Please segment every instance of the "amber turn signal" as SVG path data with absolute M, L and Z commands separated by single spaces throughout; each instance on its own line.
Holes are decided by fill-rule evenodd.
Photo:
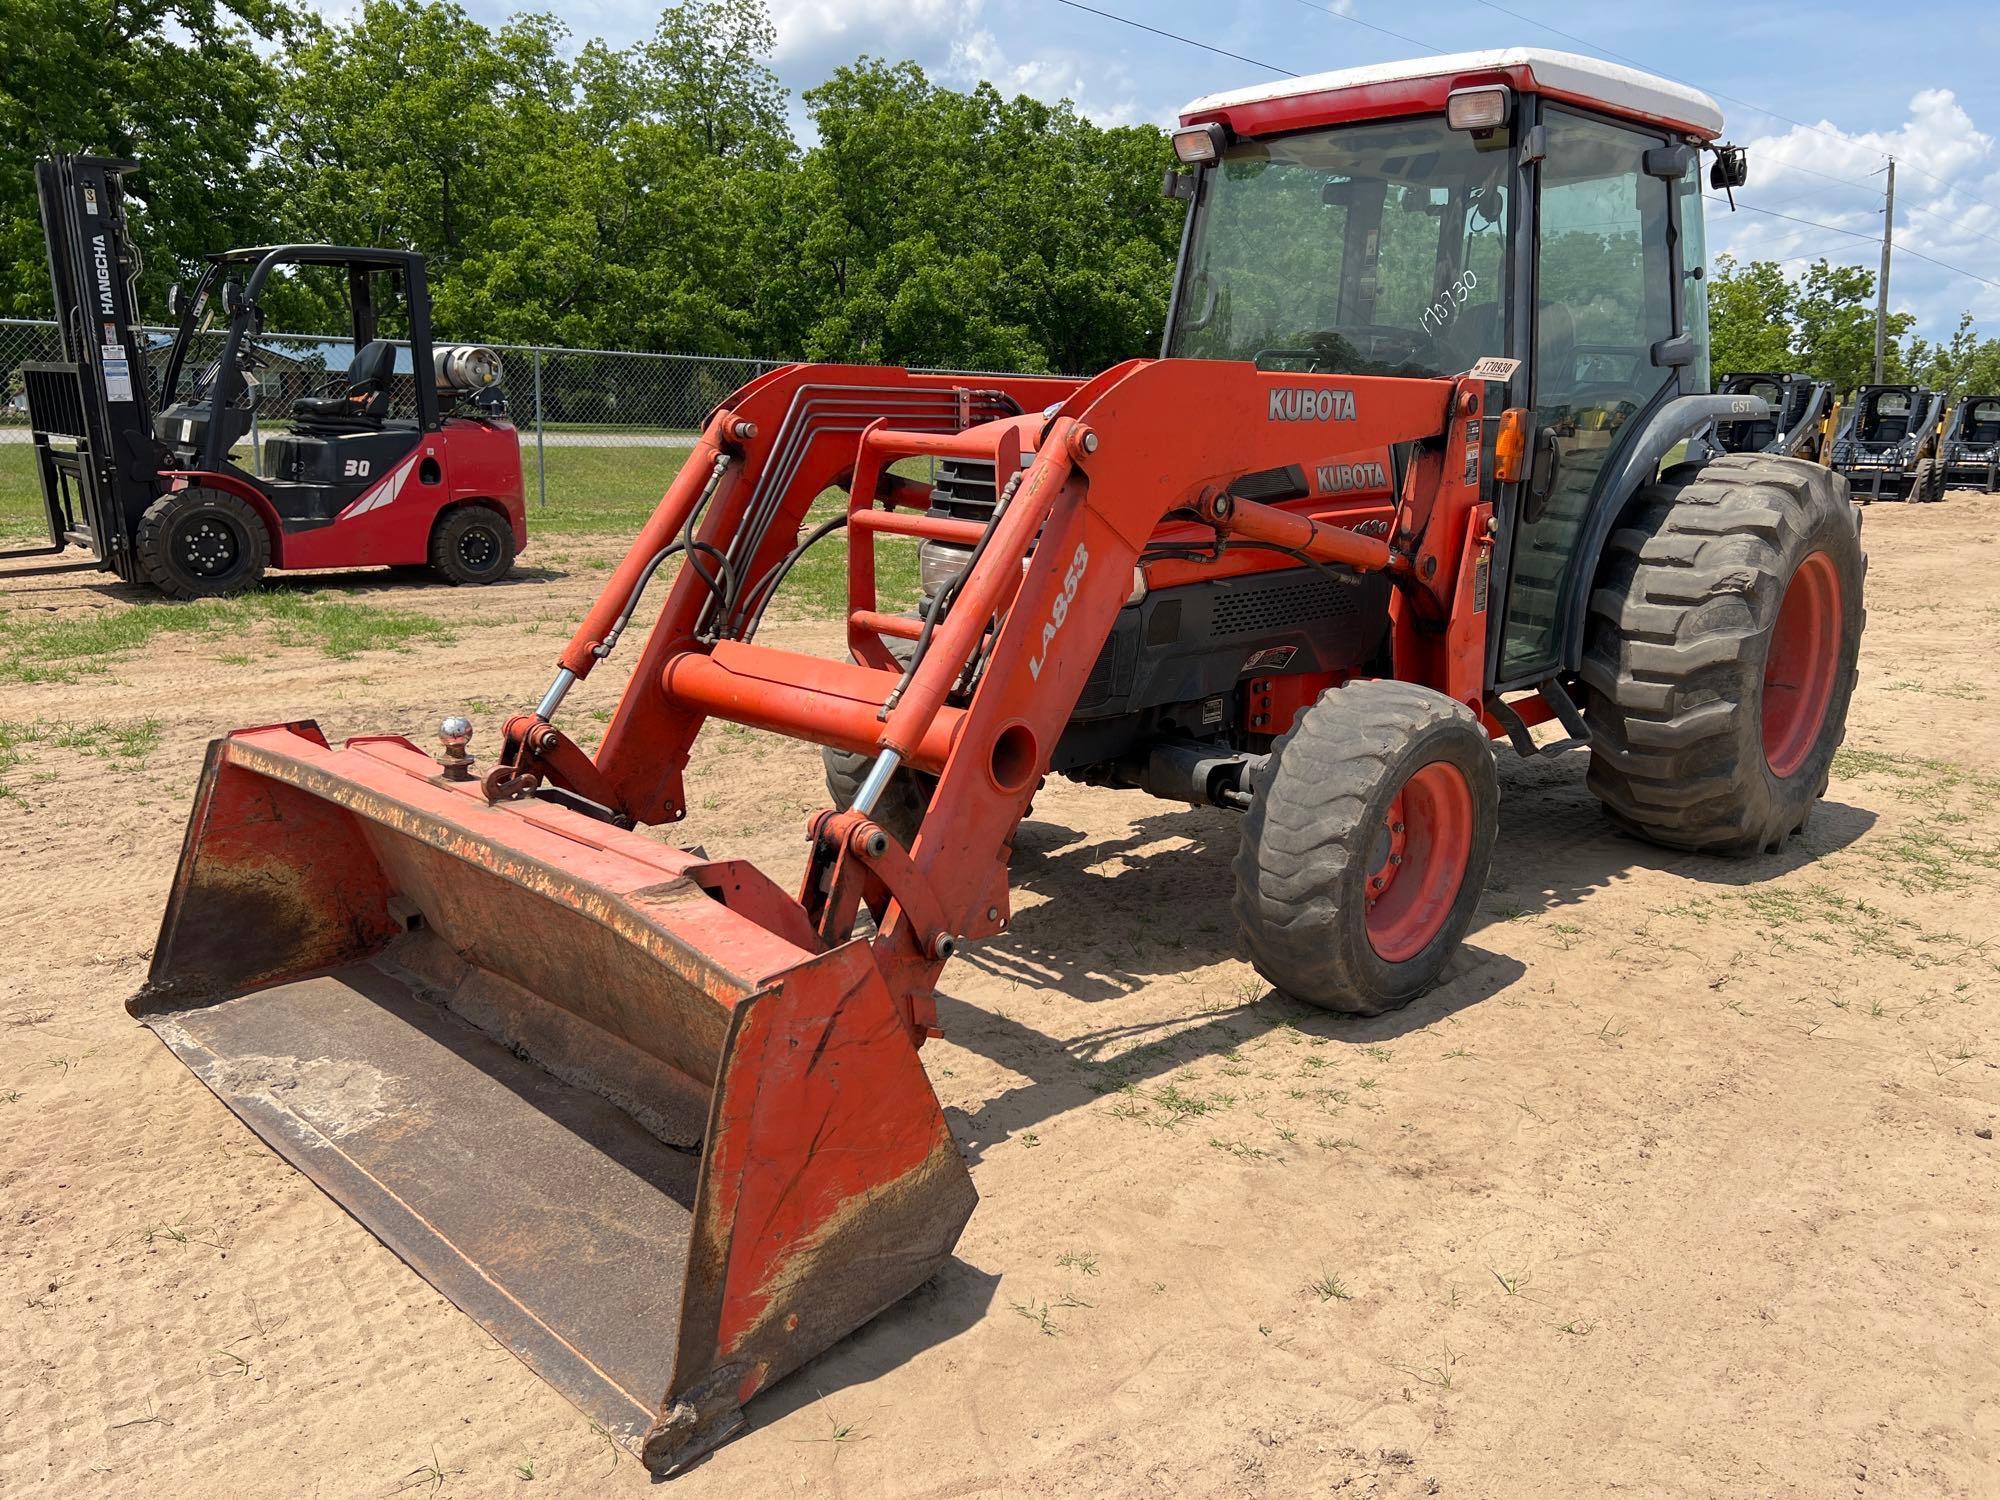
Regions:
M 1527 408 L 1510 408 L 1503 412 L 1495 443 L 1495 477 L 1502 482 L 1517 482 L 1525 477 L 1529 413 Z

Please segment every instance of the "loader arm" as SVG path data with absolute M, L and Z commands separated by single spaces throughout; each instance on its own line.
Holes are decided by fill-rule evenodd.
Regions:
M 701 725 L 711 715 L 864 754 L 887 752 L 940 778 L 931 813 L 909 857 L 932 920 L 913 924 L 906 902 L 895 902 L 874 944 L 915 1037 L 932 1033 L 939 943 L 997 933 L 1007 918 L 1006 867 L 1013 834 L 1152 538 L 1175 512 L 1249 545 L 1282 545 L 1365 570 L 1395 568 L 1410 574 L 1416 616 L 1443 620 L 1453 595 L 1468 509 L 1479 498 L 1478 466 L 1444 463 L 1442 438 L 1455 416 L 1477 418 L 1479 385 L 1427 379 L 1302 377 L 1237 363 L 1130 361 L 1079 387 L 1054 381 L 998 384 L 1019 406 L 1061 387 L 1066 398 L 1049 415 L 950 428 L 977 408 L 968 392 L 947 413 L 928 388 L 861 371 L 780 371 L 737 394 L 716 418 L 561 659 L 562 670 L 582 676 L 653 558 L 684 536 L 700 549 L 680 570 L 588 777 L 568 777 L 569 788 L 640 822 L 674 822 L 686 813 L 682 775 Z M 922 452 L 989 457 L 1012 494 L 907 682 L 888 655 L 843 664 L 735 639 L 714 583 L 727 559 L 751 589 L 791 550 L 811 502 L 829 484 L 848 481 L 851 572 L 850 622 L 880 625 L 868 559 L 876 533 L 957 538 L 950 524 L 876 505 L 889 463 Z M 1403 502 L 1413 521 L 1390 541 L 1254 502 L 1212 503 L 1244 475 L 1295 466 L 1305 469 L 1403 443 L 1422 444 Z M 977 653 L 985 665 L 969 698 L 947 702 Z M 868 633 L 851 631 L 857 657 L 867 657 Z M 510 744 L 534 727 L 510 728 Z

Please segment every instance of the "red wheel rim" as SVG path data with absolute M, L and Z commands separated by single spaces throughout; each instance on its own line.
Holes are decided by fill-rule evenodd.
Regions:
M 1444 927 L 1461 888 L 1471 852 L 1474 821 L 1472 795 L 1468 781 L 1456 766 L 1436 761 L 1411 774 L 1392 802 L 1376 839 L 1367 885 L 1367 931 L 1371 947 L 1384 962 L 1408 961 L 1424 949 Z
M 1763 682 L 1761 726 L 1765 758 L 1772 773 L 1782 778 L 1794 774 L 1809 755 L 1823 726 L 1837 675 L 1843 615 L 1839 576 L 1829 555 L 1814 551 L 1801 562 L 1786 587 L 1767 658 Z

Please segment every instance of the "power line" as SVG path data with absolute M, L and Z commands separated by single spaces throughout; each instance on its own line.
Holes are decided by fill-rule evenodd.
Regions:
M 1356 16 L 1310 0 L 1295 0 L 1295 3 L 1378 33 L 1389 36 L 1403 42 L 1431 51 L 1439 51 L 1435 44 L 1421 40 L 1362 19 Z
M 1859 239 L 1875 244 L 1880 244 L 1881 236 L 1825 223 L 1760 207 L 1737 199 L 1733 207 L 1824 231 Z M 1898 245 L 1896 253 L 1913 257 L 1994 288 L 2000 289 L 2000 282 L 1942 261 L 1911 249 L 1906 245 Z M 1702 194 L 1709 201 L 1723 202 L 1728 200 L 1713 194 Z
M 1077 0 L 1056 0 L 1059 4 L 1190 46 L 1233 60 L 1246 63 L 1289 78 L 1299 78 L 1299 74 L 1273 64 L 1222 49 L 1200 41 L 1081 3 Z

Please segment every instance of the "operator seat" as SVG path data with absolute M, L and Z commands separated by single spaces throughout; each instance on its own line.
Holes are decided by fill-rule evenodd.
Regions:
M 347 371 L 347 391 L 342 396 L 302 397 L 293 402 L 294 418 L 302 425 L 325 430 L 380 430 L 390 407 L 389 379 L 394 367 L 394 346 L 384 340 L 373 340 L 358 348 Z

